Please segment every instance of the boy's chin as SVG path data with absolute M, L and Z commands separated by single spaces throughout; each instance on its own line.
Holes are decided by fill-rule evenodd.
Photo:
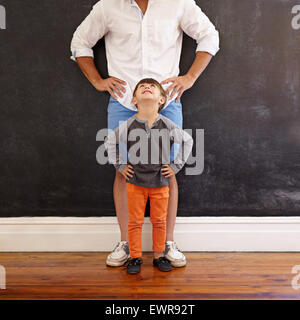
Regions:
M 143 102 L 147 102 L 151 101 L 156 102 L 156 99 L 151 95 L 148 96 L 146 95 L 144 96 L 140 99 L 142 103 Z

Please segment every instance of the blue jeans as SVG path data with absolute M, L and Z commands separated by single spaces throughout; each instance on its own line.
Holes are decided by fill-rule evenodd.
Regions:
M 114 130 L 116 128 L 122 123 L 118 122 L 123 122 L 127 120 L 132 116 L 138 112 L 131 110 L 122 105 L 116 100 L 111 96 L 109 101 L 108 110 L 108 116 L 107 121 L 108 125 L 108 129 Z M 177 103 L 174 99 L 169 105 L 160 112 L 160 114 L 166 117 L 182 128 L 183 122 L 182 109 L 182 105 L 180 99 Z M 170 161 L 174 160 L 179 150 L 180 144 L 174 143 L 171 148 L 170 155 Z

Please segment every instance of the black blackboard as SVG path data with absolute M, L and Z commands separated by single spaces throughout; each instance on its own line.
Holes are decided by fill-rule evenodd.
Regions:
M 200 176 L 185 176 L 182 171 L 177 176 L 180 190 L 178 216 L 291 216 L 300 214 L 300 30 L 292 27 L 292 19 L 298 19 L 292 11 L 295 1 L 269 0 L 199 0 L 198 4 L 220 31 L 221 49 L 202 76 L 183 97 L 184 127 L 193 129 L 200 128 L 205 130 L 205 170 Z M 0 0 L 6 11 L 6 29 L 0 30 L 0 127 L 1 133 L 0 174 L 0 216 L 114 216 L 112 186 L 114 175 L 114 167 L 97 165 L 95 154 L 99 144 L 95 138 L 98 130 L 106 127 L 108 94 L 97 92 L 89 83 L 79 69 L 76 63 L 70 60 L 70 42 L 75 29 L 90 11 L 96 0 Z M 181 64 L 181 72 L 185 73 L 192 62 L 196 43 L 185 36 Z M 107 75 L 104 41 L 100 40 L 94 48 L 96 64 L 103 76 Z

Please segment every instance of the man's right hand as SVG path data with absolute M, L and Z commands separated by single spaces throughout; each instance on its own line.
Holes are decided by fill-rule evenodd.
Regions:
M 126 91 L 126 90 L 123 85 L 126 85 L 126 82 L 118 78 L 114 77 L 108 77 L 110 78 L 98 80 L 94 85 L 97 90 L 102 92 L 104 91 L 108 91 L 113 98 L 117 100 L 117 94 L 121 97 L 123 97 L 122 91 L 124 94 Z
M 100 75 L 95 65 L 93 57 L 83 57 L 77 57 L 76 60 L 81 70 L 94 87 L 99 91 L 103 92 L 104 91 L 108 91 L 113 98 L 117 100 L 117 93 L 121 97 L 123 97 L 122 92 L 125 93 L 126 89 L 122 86 L 127 84 L 122 80 L 115 77 L 110 77 L 104 80 Z

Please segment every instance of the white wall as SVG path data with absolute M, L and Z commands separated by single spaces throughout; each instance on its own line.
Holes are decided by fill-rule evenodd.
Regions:
M 178 217 L 175 230 L 175 240 L 182 251 L 300 251 L 300 217 Z M 111 251 L 120 238 L 116 217 L 92 217 L 88 218 L 62 217 L 25 217 L 23 218 L 0 218 L 0 252 L 6 252 L 47 251 L 51 252 L 60 251 Z M 151 251 L 151 225 L 149 218 L 145 218 L 145 222 L 143 234 L 143 251 Z

